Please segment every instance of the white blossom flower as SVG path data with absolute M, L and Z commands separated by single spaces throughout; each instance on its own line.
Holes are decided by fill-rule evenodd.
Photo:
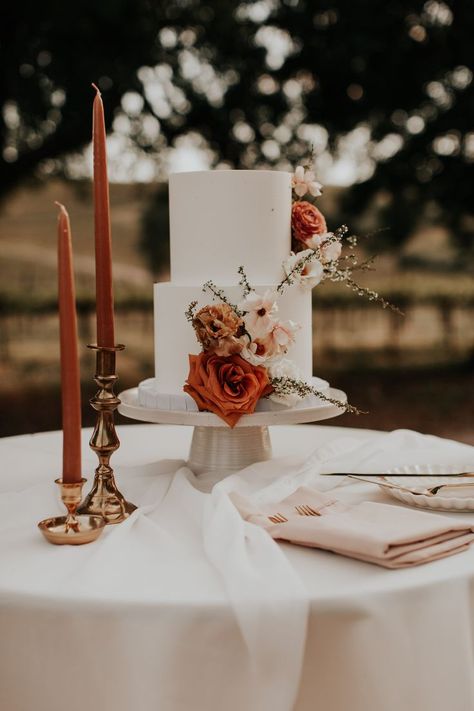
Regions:
M 314 258 L 305 263 L 301 273 L 294 275 L 295 282 L 308 289 L 311 289 L 320 283 L 324 276 L 324 267 L 318 259 Z M 289 275 L 299 262 L 315 252 L 311 249 L 307 249 L 296 254 L 292 252 L 282 265 L 287 276 Z
M 340 240 L 334 240 L 334 233 L 328 231 L 327 233 L 315 234 L 304 243 L 311 249 L 319 252 L 321 262 L 324 264 L 339 259 L 342 249 L 342 245 Z
M 265 344 L 266 339 L 263 341 L 253 341 L 238 354 L 248 362 L 255 366 L 262 365 L 267 365 L 274 355 L 270 354 L 266 342 Z
M 271 359 L 280 356 L 281 349 L 274 341 L 270 332 L 267 336 L 253 340 L 243 350 L 240 354 L 241 356 L 253 365 L 267 365 Z
M 281 358 L 287 351 L 289 346 L 294 343 L 296 331 L 302 327 L 294 321 L 289 320 L 287 321 L 275 321 L 272 329 L 265 338 L 256 339 L 250 342 L 240 353 L 243 358 L 253 365 L 264 365 L 268 366 L 269 363 Z
M 277 321 L 274 326 L 268 337 L 274 344 L 275 350 L 286 352 L 288 348 L 295 340 L 295 334 L 301 327 L 299 324 L 291 320 L 285 321 Z
M 269 364 L 268 371 L 270 378 L 290 378 L 296 380 L 302 380 L 302 375 L 296 364 L 291 360 L 287 358 L 282 358 Z M 272 401 L 289 407 L 293 407 L 304 398 L 296 392 L 284 393 L 278 393 L 274 391 L 268 396 Z
M 322 185 L 316 181 L 314 172 L 309 170 L 305 170 L 303 166 L 298 166 L 295 170 L 295 172 L 292 177 L 292 186 L 297 196 L 302 198 L 308 191 L 312 196 L 317 197 L 321 195 Z
M 245 312 L 244 321 L 246 329 L 253 340 L 266 337 L 271 331 L 275 323 L 273 316 L 278 310 L 276 291 L 268 290 L 262 296 L 253 291 L 246 295 L 242 302 L 238 306 L 240 311 Z
M 327 263 L 332 262 L 338 260 L 341 255 L 342 250 L 342 246 L 340 241 L 332 241 L 323 244 L 320 250 L 321 260 L 323 263 Z
M 326 232 L 319 234 L 315 234 L 310 238 L 305 241 L 306 247 L 316 250 L 324 244 L 328 239 L 333 237 L 335 235 L 331 232 Z

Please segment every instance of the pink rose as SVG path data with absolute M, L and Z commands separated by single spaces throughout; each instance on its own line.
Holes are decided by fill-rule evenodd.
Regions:
M 292 231 L 295 238 L 304 243 L 314 235 L 327 232 L 327 228 L 325 219 L 321 212 L 309 202 L 305 201 L 296 201 L 292 207 Z

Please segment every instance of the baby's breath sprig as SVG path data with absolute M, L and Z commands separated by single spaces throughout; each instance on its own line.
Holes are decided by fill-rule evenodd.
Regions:
M 357 255 L 353 253 L 348 253 L 350 254 L 340 256 L 339 258 L 339 262 L 344 262 L 349 264 L 348 268 L 350 269 L 357 268 L 358 263 L 358 259 Z
M 276 289 L 278 294 L 282 294 L 285 288 L 293 284 L 296 277 L 302 273 L 306 264 L 317 258 L 317 253 L 313 250 L 312 253 L 306 255 L 300 259 L 286 276 L 278 285 Z
M 192 323 L 195 315 L 195 310 L 198 303 L 197 299 L 193 301 L 191 301 L 186 311 L 185 312 L 185 316 L 187 320 L 187 321 Z
M 355 235 L 351 235 L 348 237 L 346 237 L 347 233 L 348 233 L 349 229 L 347 225 L 343 224 L 334 231 L 334 237 L 338 240 L 340 240 L 344 238 L 354 244 L 358 243 L 357 242 L 357 238 Z M 352 240 L 356 240 L 353 243 Z
M 361 415 L 367 413 L 358 409 L 358 408 L 347 403 L 328 396 L 314 387 L 303 381 L 287 377 L 276 377 L 271 379 L 271 384 L 277 394 L 285 395 L 295 393 L 302 398 L 312 394 L 324 401 L 340 408 L 351 414 Z
M 212 280 L 209 280 L 203 285 L 202 290 L 204 292 L 208 291 L 213 294 L 214 297 L 225 303 L 231 308 L 232 308 L 237 315 L 241 316 L 242 312 L 238 308 L 238 307 L 230 302 L 225 293 L 222 289 L 216 286 Z
M 362 235 L 359 235 L 359 238 L 362 239 L 367 240 L 380 233 L 389 231 L 391 229 L 388 227 L 381 227 L 376 229 L 375 229 Z
M 242 286 L 244 296 L 247 296 L 250 292 L 254 291 L 249 282 L 243 266 L 241 265 L 238 269 L 238 273 L 241 277 L 240 282 L 239 280 L 239 285 Z
M 314 144 L 310 144 L 310 151 L 308 157 L 304 163 L 303 162 L 303 167 L 307 170 L 313 170 L 316 157 L 316 149 Z
M 404 314 L 399 308 L 379 295 L 378 292 L 362 286 L 356 282 L 346 273 L 340 272 L 341 276 L 338 275 L 337 269 L 329 278 L 332 282 L 344 281 L 347 287 L 354 291 L 359 296 L 365 296 L 370 301 L 379 303 L 385 309 L 387 308 L 403 317 Z
M 366 260 L 359 263 L 359 258 L 357 254 L 353 253 L 349 253 L 349 254 L 339 257 L 339 262 L 347 264 L 342 270 L 348 275 L 349 275 L 356 271 L 375 271 L 375 267 L 374 264 L 376 257 L 372 256 Z
M 352 271 L 375 271 L 376 269 L 374 265 L 376 258 L 375 256 L 371 256 L 366 260 L 360 263 L 355 262 L 357 263 L 352 266 Z

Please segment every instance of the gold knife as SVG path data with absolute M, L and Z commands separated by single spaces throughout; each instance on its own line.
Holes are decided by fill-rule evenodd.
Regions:
M 367 478 L 368 477 L 384 477 L 388 476 L 399 477 L 474 477 L 474 471 L 469 471 L 467 472 L 438 472 L 434 473 L 422 472 L 405 473 L 407 472 L 397 473 L 392 472 L 374 473 L 350 472 L 341 473 L 339 472 L 323 472 L 319 474 L 322 476 L 358 476 Z

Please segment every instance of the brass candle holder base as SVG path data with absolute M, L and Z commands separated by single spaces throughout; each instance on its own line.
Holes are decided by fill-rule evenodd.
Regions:
M 67 510 L 66 516 L 48 518 L 38 523 L 38 527 L 43 535 L 50 543 L 58 545 L 80 545 L 92 542 L 98 538 L 104 530 L 105 522 L 101 516 L 89 515 L 77 515 L 77 507 L 81 500 L 82 488 L 87 479 L 82 478 L 80 482 L 70 483 L 64 483 L 62 479 L 57 479 L 56 482 L 60 488 L 61 498 Z
M 126 519 L 136 509 L 135 505 L 127 501 L 118 489 L 115 480 L 113 470 L 110 465 L 110 456 L 119 448 L 120 444 L 114 425 L 114 412 L 121 402 L 114 392 L 115 383 L 118 379 L 115 370 L 116 352 L 124 349 L 123 345 L 108 347 L 89 345 L 88 347 L 96 351 L 96 372 L 94 379 L 100 389 L 90 401 L 92 406 L 98 413 L 95 427 L 90 442 L 90 446 L 97 454 L 99 461 L 99 465 L 96 469 L 92 489 L 78 509 L 78 513 L 95 516 L 102 516 L 107 524 L 116 524 Z
M 106 524 L 112 524 L 119 523 L 127 518 L 137 507 L 133 504 L 127 501 L 118 489 L 115 480 L 112 469 L 110 472 L 100 472 L 100 465 L 95 471 L 95 477 L 92 489 L 86 497 L 77 512 L 81 514 L 89 514 L 93 516 L 102 516 Z

